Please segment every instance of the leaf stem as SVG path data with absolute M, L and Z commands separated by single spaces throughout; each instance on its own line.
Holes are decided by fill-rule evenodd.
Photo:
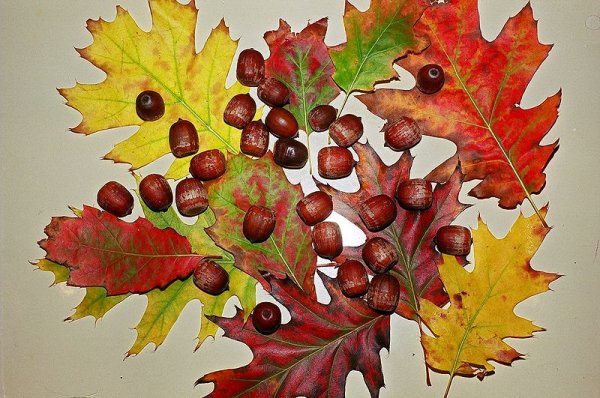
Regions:
M 448 397 L 451 386 L 454 377 L 455 376 L 451 375 L 446 386 L 445 392 L 444 393 L 443 398 L 447 398 Z

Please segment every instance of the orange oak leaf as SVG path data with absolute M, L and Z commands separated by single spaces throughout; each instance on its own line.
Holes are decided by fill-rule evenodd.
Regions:
M 421 338 L 427 364 L 430 368 L 450 375 L 446 395 L 454 376 L 482 376 L 495 370 L 489 360 L 508 365 L 523 356 L 503 340 L 507 338 L 526 338 L 543 329 L 530 321 L 516 315 L 513 311 L 516 305 L 529 297 L 549 290 L 549 284 L 557 279 L 560 275 L 533 270 L 530 264 L 531 259 L 541 244 L 549 228 L 542 226 L 534 215 L 527 218 L 520 215 L 507 236 L 502 239 L 495 238 L 480 218 L 477 230 L 473 230 L 474 270 L 470 273 L 451 256 L 444 255 L 444 263 L 439 266 L 439 273 L 450 298 L 450 308 L 444 309 L 425 299 L 421 300 L 419 315 L 433 335 L 422 332 Z M 545 216 L 548 208 L 543 208 L 539 211 Z
M 416 32 L 430 36 L 431 45 L 423 54 L 407 57 L 398 64 L 416 75 L 417 71 L 426 64 L 438 64 L 444 68 L 445 84 L 439 93 L 428 95 L 414 89 L 409 91 L 384 89 L 358 97 L 370 111 L 389 121 L 405 116 L 415 119 L 421 126 L 426 135 L 449 139 L 457 145 L 457 153 L 430 173 L 428 179 L 439 182 L 447 180 L 459 161 L 466 180 L 483 180 L 468 193 L 479 198 L 497 197 L 502 208 L 514 208 L 527 197 L 542 220 L 541 215 L 531 196 L 542 191 L 546 180 L 543 172 L 558 144 L 539 145 L 557 119 L 561 93 L 557 93 L 533 109 L 524 109 L 519 106 L 524 91 L 552 46 L 538 43 L 536 26 L 530 5 L 526 5 L 518 15 L 510 19 L 498 37 L 492 43 L 484 40 L 480 31 L 476 0 L 454 1 L 428 8 L 415 28 Z

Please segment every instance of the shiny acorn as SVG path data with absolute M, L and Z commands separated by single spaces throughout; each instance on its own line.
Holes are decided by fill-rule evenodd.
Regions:
M 257 304 L 252 313 L 252 323 L 255 329 L 261 334 L 268 335 L 273 333 L 278 330 L 281 324 L 281 312 L 278 306 L 270 302 L 262 302 Z
M 177 183 L 175 191 L 175 200 L 176 206 L 180 214 L 189 217 L 197 216 L 207 210 L 208 206 L 208 194 L 206 189 L 201 181 L 195 178 L 185 178 Z
M 331 124 L 329 128 L 329 133 L 334 142 L 341 147 L 349 147 L 358 141 L 363 134 L 364 128 L 360 117 L 352 114 L 347 114 L 342 116 Z
M 378 274 L 387 272 L 394 267 L 394 265 L 399 261 L 398 253 L 394 245 L 386 239 L 381 237 L 374 237 L 367 240 L 362 250 L 362 257 L 368 267 L 374 272 Z
M 314 131 L 319 132 L 326 131 L 330 126 L 336 119 L 337 115 L 337 109 L 330 105 L 318 105 L 309 112 L 308 117 L 309 125 Z
M 367 292 L 369 284 L 368 275 L 363 264 L 355 260 L 346 260 L 338 269 L 337 278 L 339 286 L 343 294 L 348 297 L 358 297 L 363 295 Z
M 169 132 L 169 144 L 171 151 L 175 157 L 180 158 L 195 154 L 199 148 L 199 140 L 197 131 L 194 125 L 190 121 L 182 119 L 178 119 L 178 121 L 171 125 Z
M 308 158 L 308 149 L 304 144 L 294 139 L 279 139 L 274 143 L 273 154 L 274 162 L 282 167 L 290 169 L 300 169 L 306 165 Z
M 274 107 L 281 107 L 285 105 L 289 102 L 290 95 L 290 91 L 284 83 L 274 78 L 265 78 L 258 84 L 257 93 L 258 97 L 267 105 Z
M 400 296 L 400 286 L 398 280 L 393 275 L 387 274 L 378 274 L 373 277 L 369 285 L 366 297 L 367 303 L 370 308 L 381 313 L 391 313 L 396 310 Z
M 408 210 L 423 210 L 429 208 L 433 201 L 433 195 L 432 186 L 430 182 L 423 179 L 416 178 L 404 181 L 399 184 L 396 191 L 396 198 L 400 206 Z
M 166 179 L 161 174 L 149 174 L 140 181 L 139 190 L 140 195 L 145 204 L 152 210 L 156 212 L 165 211 L 170 207 L 173 201 L 173 193 Z
M 256 104 L 253 98 L 248 94 L 238 94 L 231 98 L 226 107 L 223 114 L 223 119 L 225 123 L 234 127 L 241 129 L 251 122 L 255 115 L 256 111 Z
M 134 199 L 132 194 L 122 185 L 115 181 L 109 181 L 101 187 L 97 194 L 97 202 L 100 207 L 106 211 L 118 217 L 123 217 L 131 214 L 134 204 Z
M 388 196 L 384 194 L 379 194 L 381 195 L 374 196 L 368 199 L 361 204 L 359 208 L 359 215 L 365 225 L 370 231 L 374 232 L 382 230 L 391 224 L 396 219 L 397 213 L 396 203 Z
M 276 217 L 274 212 L 270 209 L 265 207 L 253 205 L 248 210 L 245 215 L 243 222 L 243 235 L 252 243 L 260 243 L 266 241 L 271 235 L 274 230 L 276 223 Z
M 258 120 L 257 121 L 253 121 L 243 128 L 240 140 L 240 148 L 241 152 L 247 155 L 255 157 L 262 157 L 267 152 L 269 143 L 269 131 L 262 121 Z
M 242 85 L 250 87 L 256 87 L 263 80 L 265 71 L 265 62 L 261 53 L 253 48 L 242 50 L 239 55 L 236 68 L 236 78 Z
M 265 123 L 270 132 L 278 138 L 293 138 L 297 136 L 299 127 L 295 116 L 285 108 L 273 107 L 265 118 Z
M 439 251 L 443 253 L 458 256 L 465 256 L 469 254 L 472 241 L 470 230 L 466 227 L 455 225 L 450 225 L 439 228 L 436 234 L 435 242 Z
M 193 282 L 202 291 L 211 295 L 218 295 L 228 289 L 229 277 L 228 273 L 218 264 L 214 261 L 209 259 L 202 259 L 193 271 Z
M 385 129 L 384 136 L 385 146 L 395 151 L 403 151 L 412 148 L 420 142 L 422 137 L 422 133 L 420 127 L 413 119 L 406 117 L 402 117 L 394 122 Z
M 416 78 L 416 86 L 419 90 L 425 94 L 433 94 L 439 91 L 443 87 L 445 80 L 445 76 L 443 68 L 441 66 L 434 64 L 429 64 L 422 67 L 418 72 Z
M 337 147 L 334 146 L 330 147 L 325 147 L 319 150 L 317 157 L 318 172 L 321 177 L 329 179 L 340 179 L 349 176 L 352 172 L 356 163 L 349 149 L 342 147 Z
M 193 177 L 203 181 L 212 180 L 217 178 L 224 174 L 226 170 L 226 161 L 222 151 L 216 149 L 200 152 L 191 159 L 189 169 L 190 172 Z
M 304 223 L 310 226 L 312 226 L 327 219 L 333 210 L 333 202 L 330 195 L 322 191 L 315 191 L 306 196 L 297 203 L 296 208 L 297 213 Z
M 165 106 L 164 101 L 162 97 L 158 92 L 147 90 L 142 92 L 137 96 L 136 101 L 136 113 L 142 120 L 147 121 L 154 121 L 160 119 L 164 115 L 165 111 Z
M 312 233 L 313 247 L 316 253 L 321 257 L 328 259 L 333 259 L 341 254 L 343 249 L 343 245 L 341 229 L 337 223 L 325 221 L 314 225 Z

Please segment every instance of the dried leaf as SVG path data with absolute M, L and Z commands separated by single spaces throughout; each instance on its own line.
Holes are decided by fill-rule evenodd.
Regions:
M 262 335 L 254 329 L 251 320 L 245 323 L 243 314 L 239 310 L 234 318 L 211 318 L 225 330 L 225 336 L 248 344 L 254 355 L 252 362 L 240 368 L 214 372 L 201 377 L 197 383 L 215 383 L 215 390 L 207 397 L 226 398 L 235 396 L 254 397 L 282 397 L 302 396 L 313 397 L 326 395 L 331 398 L 344 396 L 346 379 L 351 370 L 361 371 L 372 397 L 378 396 L 379 390 L 384 384 L 379 353 L 383 347 L 389 350 L 389 316 L 379 315 L 368 308 L 362 299 L 349 299 L 342 295 L 336 283 L 324 275 L 320 275 L 331 298 L 329 305 L 322 304 L 308 296 L 287 279 L 279 280 L 268 276 L 273 295 L 291 314 L 290 322 L 283 325 L 273 335 Z

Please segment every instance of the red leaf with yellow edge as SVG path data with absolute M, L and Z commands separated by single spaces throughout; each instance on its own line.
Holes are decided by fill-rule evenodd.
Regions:
M 327 19 L 322 19 L 309 25 L 299 33 L 292 33 L 290 27 L 285 21 L 281 20 L 278 30 L 267 32 L 264 37 L 270 49 L 270 55 L 265 63 L 267 76 L 272 76 L 284 82 L 291 92 L 288 108 L 295 116 L 301 128 L 309 134 L 312 130 L 308 122 L 308 114 L 315 106 L 329 103 L 338 95 L 339 90 L 332 78 L 335 69 L 331 60 L 324 40 L 327 29 Z
M 468 206 L 458 202 L 458 194 L 462 185 L 462 175 L 457 169 L 446 184 L 438 184 L 434 189 L 432 206 L 426 210 L 416 211 L 406 210 L 396 204 L 398 214 L 394 223 L 381 232 L 371 232 L 364 225 L 360 218 L 358 210 L 360 205 L 369 198 L 381 194 L 394 198 L 396 189 L 399 183 L 409 178 L 413 158 L 406 151 L 396 163 L 386 166 L 369 144 L 355 144 L 353 147 L 359 158 L 356 171 L 360 186 L 358 191 L 350 193 L 339 191 L 327 185 L 317 184 L 319 188 L 333 197 L 335 211 L 359 227 L 369 238 L 380 236 L 393 243 L 397 250 L 399 261 L 390 272 L 400 280 L 401 290 L 401 298 L 396 312 L 407 318 L 414 318 L 421 297 L 425 297 L 440 305 L 446 302 L 447 298 L 438 275 L 437 265 L 441 263 L 441 255 L 436 250 L 433 240 L 438 229 L 449 223 Z M 361 247 L 345 247 L 343 256 L 361 260 Z
M 215 390 L 207 397 L 218 398 L 229 398 L 234 396 L 283 398 L 301 396 L 309 397 L 326 396 L 331 398 L 344 397 L 346 380 L 349 372 L 355 370 L 361 372 L 372 397 L 377 397 L 384 383 L 379 352 L 384 348 L 389 349 L 389 316 L 379 314 L 369 309 L 363 300 L 346 298 L 332 279 L 321 274 L 325 286 L 331 297 L 329 304 L 322 304 L 308 296 L 287 279 L 281 280 L 271 277 L 266 277 L 272 288 L 272 295 L 290 312 L 291 320 L 271 335 L 263 335 L 256 331 L 251 321 L 245 322 L 241 310 L 232 318 L 211 317 L 225 332 L 225 336 L 247 344 L 255 355 L 251 363 L 241 368 L 217 371 L 203 376 L 197 383 L 215 383 Z
M 206 230 L 215 243 L 235 256 L 235 266 L 261 282 L 266 289 L 270 288 L 260 272 L 268 272 L 279 278 L 287 276 L 308 294 L 314 295 L 314 273 L 316 269 L 316 255 L 313 250 L 310 228 L 303 223 L 295 211 L 296 204 L 303 196 L 300 185 L 293 185 L 287 179 L 281 167 L 274 163 L 272 153 L 268 153 L 257 161 L 243 155 L 232 156 L 228 161 L 226 173 L 218 179 L 206 183 L 210 203 L 215 215 L 216 222 Z M 242 228 L 245 214 L 252 205 L 262 206 L 270 209 L 275 213 L 276 221 L 274 231 L 266 241 L 258 243 L 252 243 L 244 236 Z
M 68 285 L 83 287 L 105 287 L 108 295 L 117 295 L 130 292 L 135 293 L 144 293 L 154 288 L 164 288 L 175 280 L 188 277 L 203 256 L 193 253 L 189 241 L 171 229 L 158 229 L 143 217 L 131 223 L 123 221 L 110 214 L 85 205 L 80 217 L 54 217 L 45 230 L 48 237 L 38 243 L 46 252 L 46 259 L 69 267 Z
M 427 364 L 434 370 L 450 374 L 448 389 L 454 376 L 484 375 L 495 370 L 489 360 L 508 365 L 523 356 L 503 340 L 507 337 L 520 338 L 531 337 L 533 333 L 544 330 L 530 321 L 516 315 L 513 311 L 517 304 L 532 296 L 549 290 L 549 284 L 558 278 L 557 274 L 543 272 L 532 269 L 530 261 L 550 229 L 540 224 L 535 215 L 525 218 L 521 214 L 504 239 L 495 238 L 480 218 L 478 228 L 473 231 L 474 271 L 468 272 L 453 257 L 444 255 L 444 263 L 439 266 L 440 276 L 450 297 L 450 308 L 443 309 L 427 300 L 422 300 L 419 315 L 434 336 L 423 333 L 421 337 Z M 544 217 L 548 209 L 542 207 L 541 212 Z
M 525 110 L 519 106 L 524 91 L 552 46 L 538 43 L 536 24 L 529 4 L 516 16 L 510 19 L 494 42 L 485 41 L 481 34 L 476 0 L 453 1 L 428 9 L 415 27 L 416 32 L 430 36 L 431 46 L 421 54 L 401 60 L 398 64 L 415 75 L 423 65 L 434 63 L 444 68 L 445 84 L 439 93 L 430 95 L 424 94 L 415 89 L 409 91 L 386 89 L 359 98 L 372 112 L 385 119 L 392 120 L 404 115 L 415 119 L 422 127 L 424 134 L 450 140 L 457 145 L 457 154 L 430 173 L 429 179 L 442 182 L 448 179 L 459 161 L 466 180 L 483 180 L 468 193 L 479 198 L 497 197 L 502 208 L 514 208 L 526 198 L 537 208 L 530 195 L 540 192 L 545 184 L 544 168 L 557 148 L 557 144 L 539 145 L 557 119 L 561 93 L 547 99 L 537 107 Z

